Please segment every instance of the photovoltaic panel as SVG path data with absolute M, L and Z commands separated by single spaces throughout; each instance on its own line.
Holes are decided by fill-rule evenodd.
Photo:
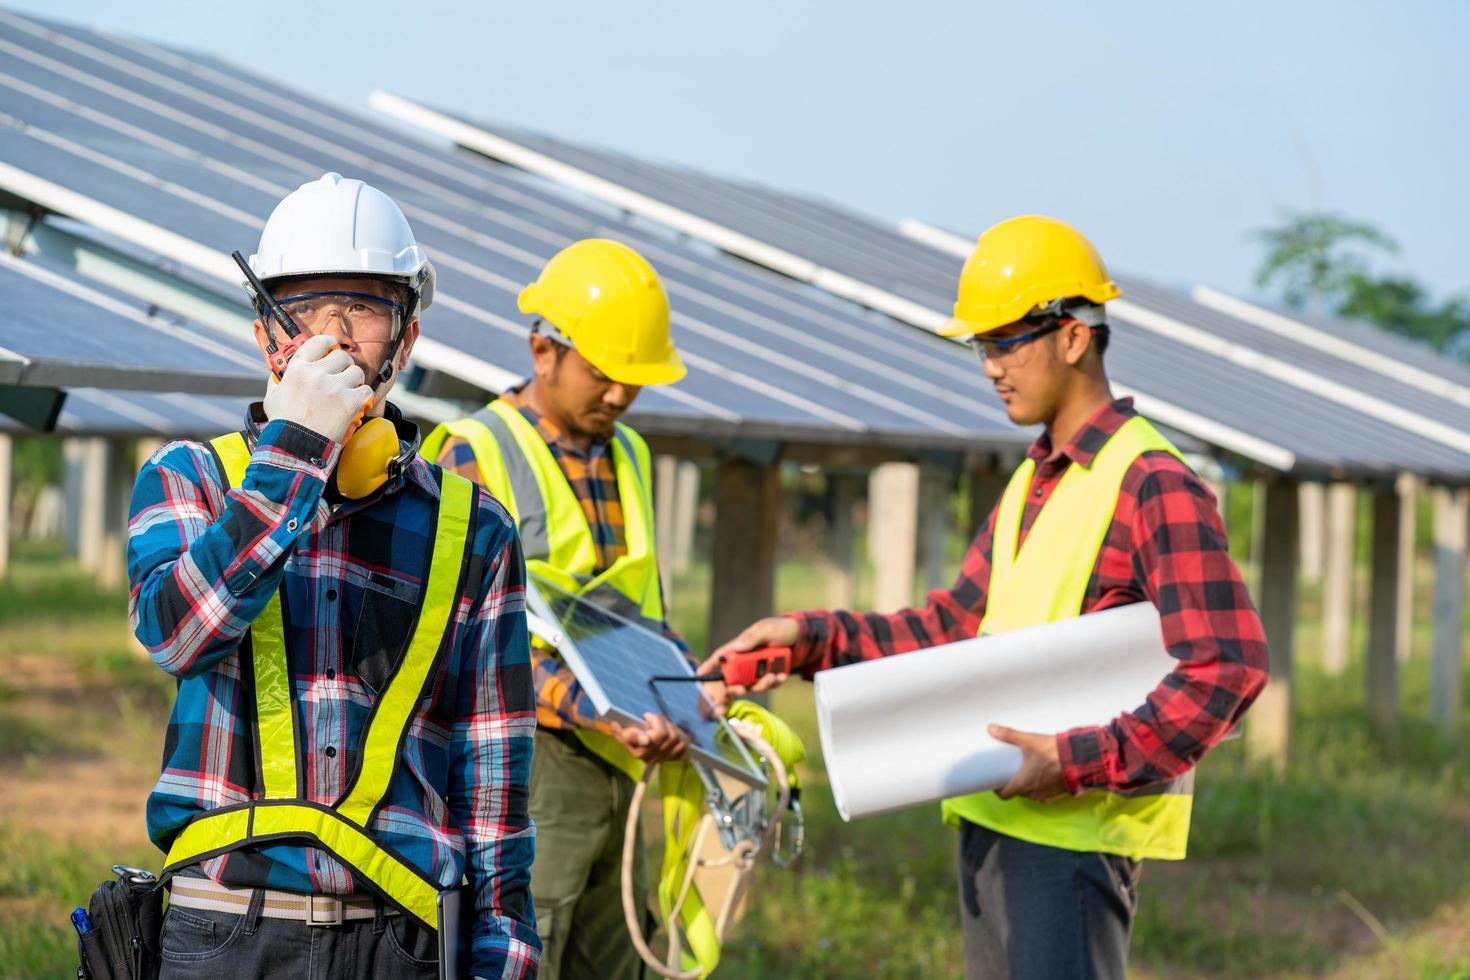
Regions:
M 557 629 L 547 640 L 555 646 L 602 716 L 626 725 L 644 725 L 644 714 L 662 715 L 689 738 L 691 757 L 755 786 L 764 786 L 765 778 L 744 747 L 703 694 L 691 667 L 672 641 L 593 602 L 581 598 L 534 574 L 527 592 L 527 611 Z
M 1437 423 L 1432 400 L 1415 391 L 1396 391 L 1393 400 L 1373 400 L 1371 376 L 1315 351 L 1304 350 L 1194 303 L 1189 297 L 1130 278 L 1112 316 L 1120 336 L 1109 351 L 1110 375 L 1137 396 L 1144 413 L 1207 441 L 1279 469 L 1334 475 L 1414 471 L 1456 480 L 1470 474 L 1470 436 L 1460 432 L 1459 405 Z M 884 224 L 826 202 L 602 149 L 577 145 L 502 124 L 487 124 L 428 109 L 379 93 L 373 103 L 482 153 L 675 227 L 755 261 L 832 289 L 917 324 L 936 326 L 951 302 L 962 257 L 917 241 Z
M 0 293 L 6 300 L 0 307 L 0 384 L 57 388 L 94 387 L 221 394 L 258 392 L 263 382 L 263 366 L 235 346 L 201 334 L 174 328 L 67 276 L 0 251 Z
M 0 72 L 0 110 L 23 123 L 0 150 L 10 182 L 48 182 L 32 190 L 59 203 L 70 192 L 149 226 L 131 232 L 161 254 L 165 232 L 198 247 L 197 266 L 226 249 L 252 246 L 265 215 L 285 192 L 329 169 L 367 179 L 399 201 L 439 270 L 441 299 L 426 316 L 420 362 L 498 391 L 527 370 L 526 319 L 515 308 L 515 296 L 552 253 L 575 239 L 597 235 L 633 239 L 653 251 L 672 298 L 674 334 L 691 372 L 685 382 L 640 395 L 637 423 L 662 431 L 774 436 L 913 446 L 1022 445 L 1029 437 L 1010 425 L 966 354 L 943 343 L 902 345 L 892 326 L 832 305 L 788 281 L 718 255 L 639 230 L 597 208 L 582 208 L 520 177 L 496 174 L 383 127 L 222 63 L 190 58 L 135 41 L 0 13 L 0 54 L 13 55 Z M 100 208 L 81 208 L 80 220 L 100 224 Z M 903 373 L 891 370 L 900 349 L 911 363 Z

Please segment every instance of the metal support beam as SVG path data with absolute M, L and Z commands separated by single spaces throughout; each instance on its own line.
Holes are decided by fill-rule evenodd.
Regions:
M 712 596 L 709 632 L 710 650 L 732 638 L 753 621 L 773 614 L 776 548 L 780 514 L 780 492 L 779 469 L 774 465 L 762 465 L 741 459 L 723 458 L 716 467 L 714 492 L 716 512 L 712 553 Z
M 1465 603 L 1467 536 L 1470 531 L 1470 491 L 1465 488 L 1441 488 L 1434 489 L 1434 522 L 1435 574 L 1433 654 L 1430 686 L 1431 718 L 1448 735 L 1456 731 L 1463 694 L 1462 652 Z
M 1373 491 L 1372 550 L 1369 607 L 1369 636 L 1366 681 L 1366 697 L 1370 719 L 1378 735 L 1386 738 L 1394 730 L 1398 716 L 1398 663 L 1396 654 L 1399 602 L 1398 580 L 1403 572 L 1399 542 L 1402 498 L 1394 487 L 1379 487 Z
M 1285 763 L 1290 741 L 1294 651 L 1294 628 L 1296 623 L 1299 534 L 1298 493 L 1294 484 L 1272 480 L 1259 483 L 1257 501 L 1262 506 L 1258 524 L 1260 583 L 1258 602 L 1269 648 L 1271 680 L 1247 716 L 1247 743 L 1250 757 L 1266 761 L 1279 768 Z
M 869 558 L 874 570 L 874 608 L 879 611 L 895 611 L 910 605 L 913 599 L 917 550 L 917 517 L 919 497 L 919 471 L 916 465 L 904 463 L 888 463 L 873 470 L 869 482 Z
M 1357 487 L 1347 483 L 1335 483 L 1328 488 L 1326 502 L 1326 530 L 1322 598 L 1322 666 L 1328 674 L 1339 674 L 1346 669 L 1352 652 L 1352 615 L 1354 584 Z

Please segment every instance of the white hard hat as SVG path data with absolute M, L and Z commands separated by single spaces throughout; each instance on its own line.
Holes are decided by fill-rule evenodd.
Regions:
M 285 197 L 274 209 L 262 232 L 257 253 L 251 256 L 248 264 L 264 283 L 276 278 L 315 275 L 365 275 L 400 281 L 417 294 L 419 310 L 428 307 L 433 299 L 435 272 L 400 209 L 387 195 L 360 180 L 345 178 L 336 173 L 326 173 L 319 179 L 306 183 Z

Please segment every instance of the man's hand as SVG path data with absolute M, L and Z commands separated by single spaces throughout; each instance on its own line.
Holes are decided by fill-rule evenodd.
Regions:
M 323 334 L 306 341 L 296 352 L 281 380 L 271 384 L 264 401 L 267 418 L 292 421 L 334 442 L 340 442 L 354 421 L 373 397 L 373 389 L 365 384 L 364 372 L 330 335 Z
M 799 622 L 790 617 L 770 617 L 753 623 L 733 639 L 718 649 L 699 666 L 698 674 L 719 673 L 722 660 L 728 655 L 764 647 L 792 647 L 800 638 Z M 728 685 L 721 683 L 705 684 L 705 692 L 722 711 L 729 699 L 767 691 L 780 685 L 788 679 L 788 673 L 775 673 L 764 676 L 754 686 Z
M 684 733 L 663 716 L 645 712 L 643 725 L 622 725 L 612 722 L 612 734 L 633 756 L 646 764 L 651 764 L 684 758 L 688 749 L 688 740 Z
M 1042 804 L 1070 794 L 1061 770 L 1056 739 L 1054 735 L 1020 732 L 1001 725 L 990 724 L 987 732 L 996 740 L 1016 746 L 1022 753 L 1021 765 L 1013 777 L 995 793 L 1002 799 L 1024 796 Z

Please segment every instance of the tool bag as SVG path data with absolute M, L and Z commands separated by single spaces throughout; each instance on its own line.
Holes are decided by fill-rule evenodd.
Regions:
M 79 980 L 156 980 L 160 967 L 160 938 L 162 923 L 162 883 L 150 871 L 114 864 L 113 869 L 118 878 L 103 882 L 92 895 L 87 909 L 94 929 L 80 938 L 80 962 L 77 973 Z

